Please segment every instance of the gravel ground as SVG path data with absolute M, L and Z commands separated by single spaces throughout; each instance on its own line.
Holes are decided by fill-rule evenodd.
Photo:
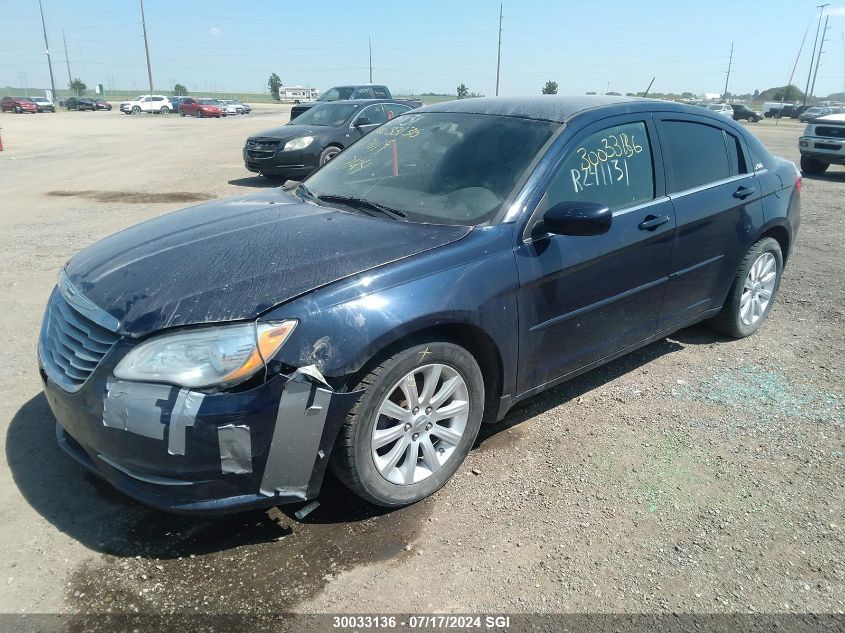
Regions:
M 244 172 L 239 151 L 246 134 L 286 121 L 288 109 L 263 106 L 249 116 L 219 120 L 124 116 L 117 112 L 1 115 L 0 189 L 3 193 L 0 244 L 6 262 L 0 273 L 6 343 L 0 351 L 0 426 L 6 467 L 0 471 L 1 612 L 48 612 L 75 613 L 288 611 L 311 613 L 407 611 L 792 613 L 845 611 L 845 490 L 845 384 L 842 359 L 845 348 L 844 168 L 804 181 L 803 218 L 799 238 L 769 322 L 756 336 L 740 341 L 724 340 L 702 327 L 689 328 L 520 405 L 499 425 L 485 428 L 466 464 L 439 494 L 415 506 L 387 513 L 359 502 L 334 481 L 328 481 L 318 509 L 299 523 L 290 508 L 207 519 L 172 516 L 137 505 L 86 473 L 56 448 L 51 414 L 40 391 L 34 351 L 41 315 L 58 267 L 73 253 L 106 234 L 197 200 L 235 194 L 267 183 Z M 775 153 L 797 161 L 798 123 L 764 121 L 751 128 Z

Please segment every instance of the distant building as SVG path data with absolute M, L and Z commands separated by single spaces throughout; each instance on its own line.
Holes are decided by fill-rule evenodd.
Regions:
M 307 88 L 299 86 L 291 87 L 279 87 L 279 98 L 282 103 L 299 103 L 315 101 L 320 97 L 320 90 L 315 88 Z
M 721 93 L 704 93 L 702 96 L 703 99 L 707 101 L 716 101 L 721 99 Z

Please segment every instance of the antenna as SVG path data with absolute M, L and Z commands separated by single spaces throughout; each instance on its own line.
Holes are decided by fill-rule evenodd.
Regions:
M 813 64 L 817 47 L 820 28 L 821 28 L 821 23 L 825 8 L 830 4 L 826 3 L 821 5 L 817 5 L 820 11 L 816 35 L 813 48 L 811 55 L 811 60 L 803 101 L 803 107 L 807 108 L 806 106 L 813 68 Z
M 728 68 L 727 73 L 725 87 L 723 95 L 723 100 L 727 101 L 728 88 L 728 84 L 731 72 L 732 64 L 732 59 L 734 51 L 734 43 L 732 42 Z
M 143 0 L 140 0 L 143 34 L 144 40 L 149 83 L 149 89 L 151 94 L 154 92 L 150 58 L 146 27 L 145 20 Z
M 499 96 L 500 65 L 501 61 L 501 42 L 502 30 L 503 8 L 503 2 L 500 2 L 500 15 L 499 22 L 498 45 L 497 60 L 496 81 L 495 96 Z
M 41 0 L 38 0 L 41 17 L 44 41 L 45 43 L 45 53 L 47 57 L 53 98 L 55 98 L 56 94 L 49 47 L 43 10 Z
M 368 36 L 369 52 L 369 83 L 373 83 L 372 62 L 372 47 L 371 38 L 372 37 Z

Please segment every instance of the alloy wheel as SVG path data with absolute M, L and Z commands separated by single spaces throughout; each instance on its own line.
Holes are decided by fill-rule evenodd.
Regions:
M 751 267 L 745 281 L 740 304 L 740 317 L 743 324 L 747 326 L 755 324 L 764 316 L 773 296 L 777 279 L 777 261 L 772 253 L 766 252 L 757 258 Z
M 451 457 L 463 437 L 470 411 L 468 387 L 465 380 L 457 370 L 445 364 L 429 364 L 415 369 L 408 373 L 389 390 L 379 406 L 371 440 L 372 458 L 379 473 L 390 482 L 399 485 L 408 485 L 420 482 L 438 471 Z

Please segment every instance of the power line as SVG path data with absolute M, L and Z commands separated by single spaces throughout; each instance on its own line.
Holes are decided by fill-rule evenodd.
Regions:
M 814 94 L 816 79 L 818 72 L 824 47 L 824 43 L 827 41 L 826 34 L 829 28 L 828 25 L 830 16 L 828 15 L 825 19 L 825 25 L 822 33 L 815 70 L 810 90 L 810 95 Z
M 501 44 L 502 30 L 503 8 L 503 2 L 500 2 L 499 30 L 498 35 L 497 65 L 496 74 L 496 79 L 495 96 L 498 96 L 499 92 L 500 69 L 501 59 Z
M 806 87 L 803 100 L 803 107 L 806 108 L 808 93 L 810 89 L 810 85 L 814 62 L 815 55 L 818 42 L 819 32 L 821 27 L 821 23 L 825 8 L 830 5 L 828 3 L 816 6 L 820 9 L 818 24 L 813 49 L 811 55 Z
M 145 20 L 143 0 L 140 0 L 142 22 L 142 26 L 144 41 L 148 74 L 150 94 L 154 92 L 153 82 L 149 50 L 146 27 Z
M 732 42 L 727 73 L 724 92 L 723 95 L 723 99 L 727 100 L 728 91 L 728 87 L 731 71 L 733 54 L 734 52 L 734 43 Z
M 55 98 L 56 93 L 50 53 L 47 37 L 46 27 L 41 0 L 38 0 L 41 17 L 43 34 L 45 45 L 45 53 L 47 57 L 48 64 L 51 83 L 51 87 L 53 98 Z

